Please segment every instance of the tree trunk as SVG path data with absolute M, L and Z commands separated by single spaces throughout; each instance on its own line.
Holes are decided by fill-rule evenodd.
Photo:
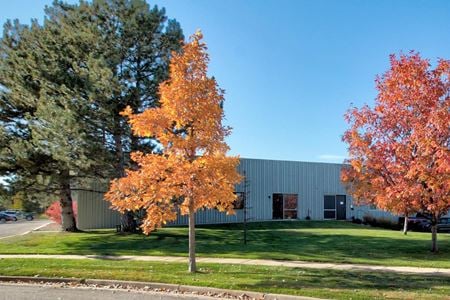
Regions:
M 136 231 L 136 225 L 133 212 L 129 211 L 128 211 L 124 213 L 121 218 L 121 231 L 124 232 L 135 233 Z
M 115 165 L 116 176 L 119 178 L 124 176 L 125 174 L 124 158 L 123 147 L 121 129 L 117 128 L 114 133 L 114 137 L 115 157 L 116 164 Z M 121 121 L 117 121 L 115 122 L 119 122 Z M 116 126 L 120 126 L 119 124 Z
M 123 148 L 122 135 L 122 131 L 120 128 L 120 119 L 116 119 L 117 126 L 114 135 L 114 140 L 116 160 L 116 167 L 115 165 L 116 172 L 116 176 L 119 178 L 124 177 L 125 173 L 125 168 Z M 134 219 L 133 213 L 130 210 L 121 216 L 121 232 L 135 232 Z
M 189 211 L 189 265 L 188 270 L 191 274 L 196 272 L 196 263 L 195 242 L 195 212 L 192 204 L 190 204 Z
M 431 251 L 435 253 L 439 252 L 438 251 L 437 240 L 437 226 L 436 224 L 431 226 L 433 227 L 431 228 L 432 232 L 432 244 Z
M 438 218 L 435 217 L 437 216 L 432 215 L 431 225 L 432 241 L 431 252 L 436 253 L 438 252 L 437 237 L 437 228 Z
M 408 227 L 408 217 L 406 214 L 404 219 L 403 234 L 406 235 L 407 235 Z
M 62 229 L 63 231 L 74 232 L 78 231 L 74 214 L 73 207 L 73 203 L 71 195 L 70 175 L 68 170 L 63 170 L 60 175 L 60 198 Z

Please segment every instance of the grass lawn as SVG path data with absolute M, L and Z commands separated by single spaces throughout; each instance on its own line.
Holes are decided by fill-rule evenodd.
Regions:
M 242 242 L 242 224 L 229 225 L 203 226 L 197 228 L 197 256 L 297 260 L 328 262 L 357 263 L 399 266 L 410 266 L 450 268 L 450 234 L 438 234 L 439 254 L 433 254 L 429 251 L 431 235 L 427 233 L 410 232 L 406 237 L 399 231 L 384 230 L 338 221 L 294 221 L 290 222 L 249 223 L 249 243 L 245 246 Z M 188 251 L 187 227 L 173 227 L 158 230 L 149 236 L 139 235 L 120 235 L 110 230 L 91 231 L 82 233 L 33 233 L 23 236 L 0 240 L 0 254 L 79 254 L 114 255 L 157 255 L 186 256 Z
M 331 270 L 312 270 L 296 268 L 207 264 L 199 264 L 199 273 L 192 275 L 187 273 L 187 265 L 179 263 L 165 263 L 126 261 L 85 260 L 18 259 L 0 259 L 0 275 L 24 275 L 33 276 L 91 278 L 130 280 L 159 282 L 233 289 L 308 296 L 332 299 L 379 299 L 383 298 L 398 299 L 450 299 L 450 278 L 446 278 L 371 272 L 354 272 Z

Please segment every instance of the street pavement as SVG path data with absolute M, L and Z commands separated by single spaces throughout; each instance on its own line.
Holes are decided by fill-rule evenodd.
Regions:
M 0 239 L 2 239 L 10 236 L 21 235 L 40 227 L 51 223 L 51 221 L 47 220 L 37 220 L 29 221 L 23 220 L 19 220 L 14 222 L 10 221 L 6 223 L 0 224 Z
M 13 299 L 18 300 L 37 300 L 46 299 L 50 300 L 54 299 L 63 300 L 85 300 L 89 299 L 102 300 L 117 300 L 121 299 L 134 300 L 154 299 L 169 300 L 183 299 L 192 300 L 203 300 L 218 299 L 210 297 L 198 295 L 175 294 L 160 292 L 150 292 L 132 291 L 112 289 L 88 288 L 81 288 L 48 286 L 21 284 L 12 284 L 0 283 L 0 300 L 9 300 Z

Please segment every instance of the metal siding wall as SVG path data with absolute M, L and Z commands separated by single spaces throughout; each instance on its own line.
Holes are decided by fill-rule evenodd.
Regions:
M 249 213 L 253 220 L 272 220 L 272 193 L 298 194 L 298 218 L 303 219 L 307 216 L 309 208 L 311 219 L 323 220 L 323 195 L 328 194 L 336 195 L 341 194 L 346 195 L 346 192 L 340 181 L 340 172 L 342 165 L 338 164 L 315 163 L 305 162 L 279 161 L 252 159 L 242 159 L 241 162 L 240 170 L 245 170 L 249 181 L 249 206 L 251 206 Z M 350 207 L 352 198 L 347 196 L 347 217 L 350 218 L 351 214 Z
M 307 216 L 309 208 L 311 218 L 317 220 L 323 220 L 323 195 L 347 195 L 347 219 L 357 213 L 363 214 L 369 211 L 367 207 L 361 207 L 351 210 L 352 199 L 346 192 L 340 181 L 341 164 L 266 160 L 242 158 L 238 170 L 242 175 L 245 171 L 249 182 L 248 191 L 248 218 L 252 221 L 272 220 L 272 193 L 298 194 L 298 218 L 303 219 Z M 81 229 L 103 228 L 112 227 L 120 223 L 120 214 L 108 208 L 110 204 L 104 200 L 101 193 L 78 192 L 79 225 Z M 238 210 L 235 215 L 227 215 L 216 210 L 201 210 L 196 215 L 196 224 L 210 224 L 243 222 L 243 210 Z M 188 221 L 187 216 L 180 216 L 177 220 L 169 225 L 186 225 Z M 92 189 L 103 191 L 107 188 L 107 184 L 93 183 Z M 244 186 L 242 182 L 236 187 L 236 191 L 244 191 Z M 380 215 L 387 216 L 385 212 L 372 211 Z
M 118 224 L 120 224 L 120 214 L 116 211 L 110 209 L 110 203 L 104 200 L 102 191 L 106 191 L 107 187 L 106 183 L 96 182 L 91 182 L 87 188 L 99 192 L 81 191 L 77 191 L 78 213 L 78 227 L 83 230 L 88 229 L 111 228 L 115 227 Z

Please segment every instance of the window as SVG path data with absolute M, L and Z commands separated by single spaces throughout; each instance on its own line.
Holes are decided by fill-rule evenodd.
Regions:
M 335 197 L 334 195 L 332 196 L 324 196 L 324 209 L 336 210 L 335 209 Z
M 273 219 L 297 219 L 297 212 L 298 194 L 272 194 Z
M 297 219 L 297 206 L 298 198 L 297 194 L 285 194 L 283 195 L 284 201 L 284 211 L 283 218 L 286 219 Z
M 324 210 L 324 219 L 334 219 L 336 218 L 334 209 L 333 211 L 329 210 Z
M 244 193 L 242 192 L 235 192 L 236 196 L 237 194 L 237 198 L 234 202 L 233 205 L 233 209 L 243 209 L 244 207 Z
M 370 204 L 369 207 L 370 210 L 377 210 L 377 206 L 374 204 Z
M 324 198 L 324 219 L 336 219 L 336 200 L 335 195 L 325 195 Z

